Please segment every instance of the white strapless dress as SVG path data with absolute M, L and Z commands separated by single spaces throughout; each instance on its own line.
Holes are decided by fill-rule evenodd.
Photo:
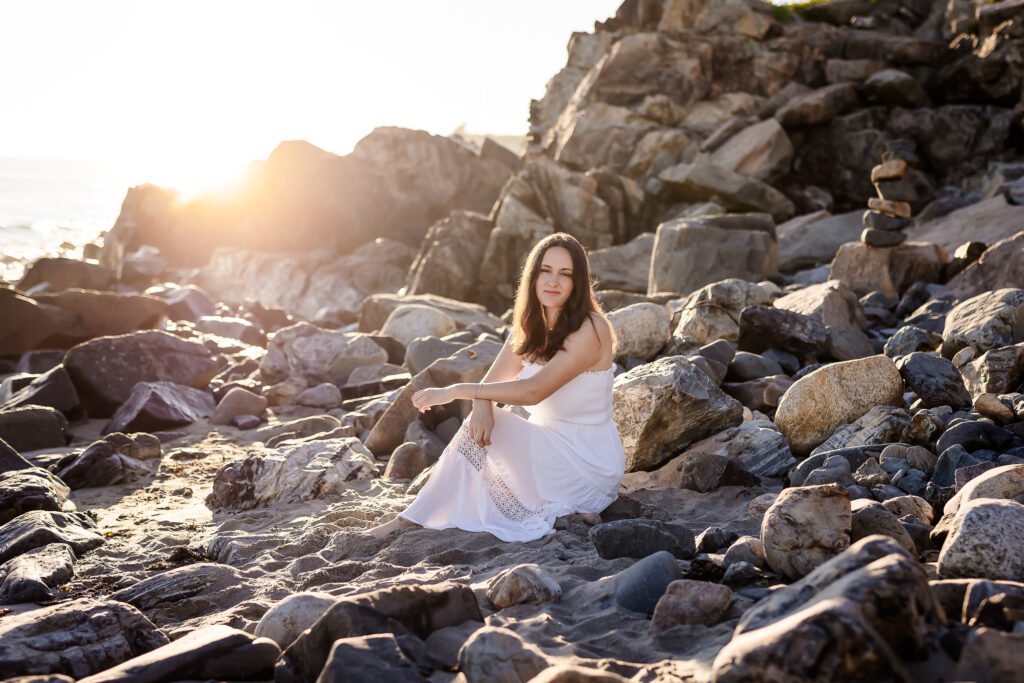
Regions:
M 624 472 L 625 458 L 619 434 L 611 418 L 613 371 L 608 370 L 582 372 L 542 402 L 528 408 L 529 421 L 505 410 L 494 410 L 495 423 L 490 446 L 481 448 L 470 438 L 467 419 L 440 458 L 425 487 L 401 516 L 422 526 L 435 529 L 458 528 L 470 531 L 486 531 L 505 541 L 531 541 L 552 532 L 555 518 L 570 513 L 598 513 L 616 499 Z M 542 366 L 524 361 L 519 378 L 530 377 Z

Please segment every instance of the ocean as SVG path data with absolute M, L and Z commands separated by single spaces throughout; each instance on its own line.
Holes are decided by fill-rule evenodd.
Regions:
M 119 213 L 123 199 L 131 182 L 101 162 L 0 157 L 0 281 L 15 283 L 21 278 L 27 265 L 40 257 L 62 255 L 80 258 L 83 245 L 96 239 L 102 232 L 112 227 Z

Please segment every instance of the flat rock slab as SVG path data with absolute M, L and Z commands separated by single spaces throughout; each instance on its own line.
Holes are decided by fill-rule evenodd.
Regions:
M 28 551 L 52 543 L 65 543 L 73 548 L 77 556 L 104 543 L 104 538 L 95 531 L 95 523 L 83 513 L 67 513 L 35 510 L 22 514 L 0 527 L 0 562 L 4 562 Z
M 80 599 L 5 617 L 0 622 L 0 669 L 5 675 L 66 674 L 78 679 L 106 670 L 139 655 L 167 644 L 168 640 L 148 619 L 132 606 L 114 601 Z
M 244 580 L 235 568 L 227 565 L 208 563 L 200 563 L 175 568 L 145 579 L 129 587 L 113 593 L 110 598 L 147 610 L 163 603 L 175 602 L 189 598 L 212 589 L 242 583 Z
M 216 679 L 239 680 L 267 678 L 280 651 L 279 647 L 269 638 L 257 638 L 245 632 L 223 625 L 213 625 L 194 631 L 177 640 L 123 662 L 112 668 L 80 680 L 89 683 L 169 683 L 174 681 Z

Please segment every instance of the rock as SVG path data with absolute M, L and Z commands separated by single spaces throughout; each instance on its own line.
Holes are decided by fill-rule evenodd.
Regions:
M 50 291 L 59 291 L 72 288 L 92 290 L 107 290 L 114 279 L 115 275 L 111 270 L 96 263 L 58 257 L 44 257 L 35 261 L 28 269 L 17 285 L 17 289 L 24 292 L 43 283 L 50 284 Z
M 902 243 L 906 238 L 905 232 L 901 238 L 899 236 L 902 230 L 910 224 L 910 220 L 872 210 L 868 210 L 863 214 L 862 221 L 865 227 L 875 233 L 880 232 L 890 232 L 895 234 L 899 239 L 898 243 Z M 873 245 L 876 246 L 893 246 L 891 245 Z M 862 242 L 864 237 L 865 233 L 862 233 Z M 883 236 L 876 235 L 876 237 L 883 238 Z
M 767 411 L 777 407 L 778 401 L 794 382 L 786 375 L 776 375 L 738 383 L 726 382 L 720 386 L 726 393 L 740 401 L 745 407 L 751 410 Z
M 72 489 L 113 485 L 149 474 L 161 460 L 162 451 L 159 439 L 151 434 L 137 433 L 129 436 L 121 433 L 112 433 L 91 444 L 69 462 L 58 469 L 57 474 Z M 145 461 L 153 461 L 150 465 Z
M 426 454 L 419 444 L 412 442 L 406 442 L 397 447 L 389 458 L 384 477 L 390 479 L 413 479 L 429 465 Z
M 666 307 L 655 303 L 637 303 L 611 312 L 608 317 L 615 334 L 615 348 L 616 362 L 623 363 L 626 358 L 634 357 L 646 362 L 651 360 L 660 352 L 671 336 L 671 317 Z
M 829 484 L 836 484 L 843 487 L 848 487 L 854 484 L 849 461 L 842 456 L 836 455 L 827 458 L 823 465 L 811 471 L 804 480 L 802 486 L 811 486 Z
M 217 563 L 198 563 L 176 567 L 146 578 L 116 592 L 111 597 L 144 610 L 150 610 L 160 604 L 177 602 L 219 589 L 235 586 L 242 580 L 238 570 L 226 565 Z
M 813 362 L 827 339 L 827 330 L 819 321 L 804 315 L 767 306 L 751 306 L 742 311 L 739 321 L 739 334 L 738 343 L 741 350 L 759 352 L 774 348 L 792 353 L 807 362 Z
M 903 71 L 895 69 L 886 69 L 876 73 L 867 79 L 864 84 L 864 89 L 868 99 L 889 106 L 898 106 L 910 108 L 928 107 L 932 104 L 926 93 L 917 81 L 909 74 Z
M 973 263 L 969 265 L 959 274 L 948 281 L 942 292 L 963 300 L 989 291 L 1005 288 L 1024 289 L 1024 279 L 1021 275 L 1024 270 L 1024 258 L 1021 254 L 1021 248 L 1024 244 L 1024 231 L 1000 239 L 993 244 Z M 1000 196 L 969 207 L 963 211 L 995 201 L 1006 207 L 1005 200 Z M 986 228 L 997 227 L 1002 228 L 1016 223 L 1003 223 L 998 221 L 994 224 L 984 223 L 977 226 Z M 1024 213 L 1024 209 L 1015 206 L 1010 208 L 1019 215 Z
M 748 352 L 741 351 L 736 354 L 728 369 L 727 379 L 734 381 L 746 381 L 785 373 L 776 360 Z
M 68 420 L 63 414 L 54 408 L 39 406 L 28 406 L 7 409 L 0 412 L 0 438 L 17 451 L 21 452 L 38 450 L 46 448 L 62 448 L 69 442 L 71 437 Z
M 933 445 L 945 427 L 942 420 L 930 410 L 924 409 L 915 412 L 903 433 L 898 440 L 909 444 L 915 444 L 927 447 Z
M 768 182 L 788 172 L 793 158 L 793 146 L 781 125 L 774 119 L 766 119 L 745 128 L 733 136 L 712 154 L 711 163 L 720 168 L 738 173 L 761 181 Z
M 649 469 L 659 464 L 688 444 L 742 422 L 742 406 L 719 389 L 706 374 L 685 358 L 674 356 L 643 365 L 617 377 L 613 385 L 613 418 L 621 436 L 626 456 L 626 471 Z
M 24 458 L 4 440 L 0 438 L 0 474 L 7 472 L 16 470 L 29 469 L 35 467 L 28 460 Z
M 766 512 L 761 527 L 761 539 L 764 546 L 767 563 L 776 572 L 791 579 L 801 578 L 823 563 L 845 550 L 850 544 L 851 513 L 849 496 L 844 489 L 834 484 L 785 489 Z
M 867 458 L 863 464 L 853 474 L 853 478 L 856 484 L 865 488 L 870 489 L 876 486 L 882 486 L 890 483 L 890 477 L 879 465 L 878 461 L 873 458 Z
M 325 382 L 309 388 L 302 391 L 295 399 L 297 404 L 309 407 L 325 409 L 326 410 L 340 406 L 342 401 L 342 396 L 341 392 L 336 385 Z
M 468 683 L 483 683 L 491 681 L 506 681 L 510 683 L 522 683 L 533 680 L 535 676 L 548 666 L 548 660 L 537 647 L 526 642 L 514 632 L 497 626 L 486 626 L 473 633 L 460 650 L 459 655 L 459 668 Z
M 256 638 L 246 632 L 223 625 L 213 625 L 197 629 L 172 642 L 123 662 L 111 668 L 82 679 L 88 683 L 127 683 L 134 680 L 143 683 L 157 683 L 168 680 L 239 679 L 258 679 L 269 674 L 280 651 L 276 643 L 266 638 Z
M 1024 289 L 1001 289 L 977 295 L 956 305 L 948 314 L 943 332 L 942 356 L 950 358 L 963 347 L 971 346 L 977 354 L 996 348 L 1024 341 Z
M 79 679 L 115 666 L 137 655 L 165 645 L 168 639 L 143 615 L 131 606 L 113 601 L 80 599 L 44 607 L 17 615 L 8 615 L 0 624 L 0 667 L 7 676 L 21 675 L 66 674 Z
M 974 411 L 980 414 L 985 415 L 994 419 L 998 422 L 1005 424 L 1015 420 L 1015 415 L 1013 410 L 997 398 L 994 394 L 988 393 L 982 393 L 974 399 Z
M 744 562 L 764 570 L 767 566 L 764 547 L 759 538 L 752 536 L 742 536 L 731 545 L 726 552 L 722 564 L 727 568 L 735 563 Z
M 1024 662 L 1020 655 L 1024 641 L 1024 636 L 1018 633 L 1016 627 L 1014 633 L 1006 633 L 995 629 L 982 627 L 970 630 L 966 637 L 959 661 L 952 675 L 956 680 L 971 680 L 989 683 L 1004 680 L 1012 680 L 1018 675 Z M 1003 3 L 996 3 L 990 6 L 978 7 L 979 12 Z
M 408 276 L 406 290 L 409 295 L 433 294 L 457 300 L 471 300 L 478 276 L 478 264 L 482 261 L 492 224 L 488 217 L 480 213 L 456 210 L 429 228 L 421 244 L 420 251 L 412 265 Z
M 698 160 L 690 163 L 683 163 L 661 172 L 658 177 L 670 195 L 682 201 L 697 202 L 714 198 L 728 209 L 738 212 L 750 211 L 767 213 L 776 221 L 782 221 L 793 216 L 795 212 L 794 204 L 780 192 L 758 180 L 720 168 L 707 161 Z
M 249 345 L 264 346 L 266 342 L 266 338 L 261 329 L 256 325 L 245 319 L 236 317 L 202 316 L 195 321 L 195 327 L 198 331 L 239 340 Z
M 835 450 L 870 445 L 890 443 L 897 440 L 909 424 L 909 414 L 905 409 L 886 406 L 876 406 L 852 423 L 839 426 L 829 437 L 812 451 L 812 454 L 822 453 Z
M 914 352 L 899 359 L 897 365 L 908 389 L 913 391 L 921 398 L 923 407 L 932 407 L 947 405 L 955 408 L 971 405 L 971 397 L 957 368 L 948 359 L 922 352 Z
M 672 582 L 683 578 L 674 556 L 666 551 L 658 551 L 638 561 L 615 576 L 615 602 L 628 609 L 638 612 L 652 614 L 658 601 Z
M 683 526 L 645 519 L 624 519 L 596 525 L 590 528 L 589 537 L 600 557 L 604 559 L 612 559 L 620 557 L 643 558 L 660 551 L 666 551 L 680 559 L 689 559 L 695 553 L 695 544 L 693 534 Z
M 353 333 L 320 329 L 308 323 L 299 323 L 280 330 L 273 335 L 268 345 L 267 353 L 260 364 L 260 374 L 266 383 L 277 383 L 291 377 L 301 378 L 312 384 L 329 382 L 339 385 L 345 384 L 352 370 L 357 367 L 387 362 L 387 354 L 379 345 L 365 335 Z
M 69 545 L 58 543 L 54 543 L 32 550 L 10 560 L 0 566 L 0 604 L 15 604 L 29 602 L 41 602 L 50 600 L 54 597 L 51 589 L 69 581 L 74 575 L 75 556 Z
M 915 352 L 926 352 L 935 350 L 942 341 L 942 336 L 913 325 L 906 325 L 901 328 L 886 341 L 884 349 L 884 354 L 894 360 Z
M 379 382 L 385 378 L 398 374 L 408 374 L 405 368 L 401 366 L 388 363 L 383 363 L 378 365 L 366 366 L 362 366 L 354 369 L 350 375 L 348 381 L 348 385 L 361 385 Z
M 338 601 L 337 597 L 325 593 L 311 592 L 301 592 L 290 595 L 274 605 L 261 617 L 253 632 L 256 637 L 268 638 L 276 642 L 281 649 L 285 649 L 298 638 L 301 633 L 313 625 L 330 607 Z
M 777 257 L 773 222 L 770 216 L 762 213 L 675 219 L 658 225 L 651 259 L 650 274 L 647 291 L 649 295 L 669 291 L 687 295 L 703 286 L 729 278 L 758 281 L 776 269 Z
M 381 334 L 391 336 L 406 346 L 415 339 L 421 337 L 434 336 L 441 337 L 457 328 L 453 319 L 444 312 L 421 304 L 404 304 L 395 309 L 388 318 L 381 329 Z
M 245 510 L 277 500 L 297 499 L 308 500 L 335 495 L 349 487 L 347 482 L 357 479 L 367 479 L 375 476 L 375 461 L 372 454 L 356 437 L 342 437 L 315 440 L 303 443 L 282 444 L 278 449 L 251 452 L 246 459 L 225 464 L 215 475 L 212 490 L 206 500 L 207 506 L 231 508 Z
M 861 211 L 855 211 L 832 216 L 826 216 L 783 231 L 783 226 L 779 226 L 778 237 L 779 260 L 778 265 L 780 271 L 788 273 L 807 268 L 830 263 L 843 244 L 857 241 L 862 230 Z
M 962 445 L 969 452 L 985 449 L 1000 451 L 1008 447 L 1014 439 L 1012 434 L 1004 429 L 989 423 L 981 421 L 965 421 L 950 426 L 936 442 L 936 452 L 943 453 L 953 445 Z
M 211 424 L 219 425 L 230 424 L 236 417 L 244 415 L 252 415 L 257 416 L 262 415 L 268 405 L 267 399 L 242 387 L 234 387 L 227 392 L 216 407 L 210 420 Z
M 32 374 L 42 374 L 54 368 L 62 363 L 66 350 L 62 349 L 38 349 L 24 353 L 18 361 L 15 371 Z
M 0 527 L 0 563 L 39 547 L 54 543 L 65 543 L 71 546 L 77 556 L 102 544 L 105 539 L 94 531 L 95 523 L 82 513 L 70 512 L 66 513 L 40 510 L 32 510 L 22 514 Z
M 449 357 L 464 346 L 454 342 L 447 342 L 435 337 L 417 338 L 408 345 L 404 363 L 414 377 L 436 360 Z
M 655 241 L 654 233 L 645 232 L 625 244 L 592 251 L 588 254 L 592 276 L 597 279 L 600 289 L 611 289 L 631 292 L 646 293 L 648 289 L 648 279 L 652 252 Z
M 561 588 L 556 580 L 543 568 L 535 564 L 521 564 L 502 571 L 489 581 L 486 594 L 489 601 L 500 610 L 518 604 L 539 604 L 550 601 L 557 601 L 561 595 Z
M 0 356 L 18 356 L 31 349 L 38 348 L 65 326 L 71 324 L 71 316 L 55 306 L 43 305 L 13 289 L 0 287 L 0 319 L 7 321 L 0 336 Z
M 670 460 L 658 471 L 673 470 L 677 473 L 681 472 L 686 461 L 698 453 L 712 454 L 729 458 L 743 471 L 756 476 L 778 477 L 785 474 L 795 462 L 786 440 L 773 423 L 767 420 L 743 421 L 739 426 L 725 429 L 694 444 L 681 454 Z M 681 482 L 675 475 L 670 485 L 679 486 Z
M 906 234 L 899 232 L 878 230 L 870 228 L 866 228 L 861 234 L 860 239 L 862 243 L 872 247 L 880 248 L 893 247 L 901 244 L 906 241 Z
M 907 241 L 897 247 L 877 248 L 857 242 L 842 244 L 832 262 L 829 278 L 842 281 L 858 296 L 874 291 L 878 291 L 889 297 L 899 296 L 914 282 L 936 282 L 940 279 L 943 267 L 949 260 L 945 250 L 934 244 Z
M 216 306 L 212 299 L 202 290 L 194 285 L 179 286 L 175 284 L 167 283 L 160 285 L 156 285 L 145 290 L 146 295 L 158 298 L 168 304 L 168 319 L 174 320 L 197 321 L 200 317 L 216 315 Z
M 480 381 L 497 356 L 500 346 L 497 342 L 485 339 L 463 348 L 450 356 L 434 362 L 400 389 L 398 394 L 373 426 L 369 436 L 365 441 L 366 447 L 372 452 L 382 456 L 390 453 L 404 441 L 405 432 L 409 424 L 419 416 L 419 412 L 412 404 L 412 395 L 423 388 L 445 386 L 455 383 Z
M 166 313 L 167 307 L 165 303 L 156 298 L 140 295 L 122 294 L 75 289 L 70 289 L 55 293 L 38 294 L 33 297 L 42 304 L 58 308 L 64 321 L 57 332 L 45 341 L 47 347 L 69 348 L 81 342 L 103 336 L 123 335 L 134 331 L 157 327 Z
M 211 353 L 203 344 L 183 339 L 161 331 L 145 331 L 120 336 L 99 338 L 80 344 L 68 351 L 64 364 L 76 387 L 86 414 L 91 418 L 111 417 L 120 405 L 128 399 L 136 384 L 140 382 L 170 382 L 195 388 L 204 388 L 219 368 Z
M 912 538 L 894 514 L 890 512 L 878 503 L 858 500 L 852 502 L 851 533 L 851 541 L 855 542 L 873 535 L 882 535 L 895 539 L 911 557 L 917 557 L 917 548 Z
M 821 88 L 793 98 L 775 113 L 775 117 L 785 128 L 821 125 L 827 123 L 846 110 L 857 104 L 858 99 L 856 86 L 851 83 L 840 83 Z
M 1011 500 L 996 500 L 981 498 L 967 500 L 959 506 L 951 523 L 949 533 L 944 542 L 938 558 L 938 573 L 943 578 L 961 577 L 1024 581 L 1024 539 L 1021 534 L 1024 527 L 1024 505 Z
M 680 458 L 677 464 L 681 488 L 702 492 L 710 492 L 721 486 L 756 486 L 761 482 L 756 476 L 742 469 L 738 463 L 727 456 L 697 451 L 695 452 L 687 451 L 686 457 Z
M 695 291 L 687 298 L 680 309 L 680 316 L 674 335 L 679 336 L 690 335 L 702 344 L 721 339 L 737 341 L 739 331 L 738 319 L 742 310 L 750 306 L 766 305 L 772 301 L 768 292 L 758 285 L 744 280 L 733 278 L 710 284 Z
M 438 460 L 446 445 L 446 443 L 427 428 L 422 422 L 415 420 L 409 424 L 406 430 L 405 437 L 405 442 L 413 442 L 420 446 L 428 463 L 432 464 Z
M 656 605 L 649 630 L 653 632 L 664 630 L 680 624 L 690 625 L 695 624 L 710 626 L 720 622 L 725 616 L 732 602 L 733 594 L 729 588 L 718 584 L 684 579 L 671 582 Z
M 338 639 L 333 643 L 324 668 L 317 680 L 323 683 L 338 681 L 350 681 L 354 683 L 375 683 L 383 679 L 400 683 L 420 683 L 427 680 L 421 676 L 414 663 L 407 658 L 392 633 Z
M 795 312 L 817 320 L 827 327 L 842 330 L 860 330 L 868 325 L 861 305 L 856 296 L 839 280 L 830 280 L 824 283 L 813 285 L 776 299 L 772 304 L 775 308 Z
M 974 478 L 960 489 L 945 505 L 943 518 L 936 527 L 944 533 L 963 504 L 969 501 L 985 498 L 998 499 L 1013 499 L 1024 493 L 1024 469 L 1019 465 L 1006 465 L 986 472 Z M 930 522 L 931 516 L 922 521 Z
M 60 511 L 69 494 L 69 489 L 64 483 L 45 470 L 36 467 L 0 472 L 0 524 L 4 524 L 21 514 L 30 510 L 41 510 Z
M 628 683 L 628 679 L 609 671 L 600 670 L 582 666 L 556 665 L 544 670 L 532 679 L 530 683 Z
M 126 400 L 115 412 L 103 430 L 104 435 L 114 432 L 138 432 L 157 431 L 189 424 L 208 417 L 212 415 L 216 407 L 213 397 L 209 392 L 165 381 L 159 382 L 140 382 L 134 387 Z
M 57 409 L 69 420 L 76 421 L 83 417 L 83 410 L 76 390 L 65 368 L 60 364 L 35 378 L 25 387 L 21 389 L 0 405 L 0 411 L 33 405 L 38 406 L 45 406 Z
M 965 385 L 972 396 L 988 392 L 999 394 L 1012 391 L 1024 377 L 1024 343 L 988 350 L 978 358 L 959 366 Z M 965 352 L 973 353 L 973 348 L 968 346 L 961 350 L 958 354 Z
M 903 382 L 894 363 L 884 355 L 826 365 L 798 380 L 781 399 L 774 421 L 786 437 L 794 454 L 805 455 L 822 442 L 840 425 L 854 421 L 876 405 L 899 405 L 902 401 Z

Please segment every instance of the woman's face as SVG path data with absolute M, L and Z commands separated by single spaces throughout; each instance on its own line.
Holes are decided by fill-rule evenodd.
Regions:
M 539 301 L 543 307 L 561 309 L 573 290 L 573 266 L 570 252 L 564 247 L 554 246 L 547 249 L 542 258 L 540 269 L 535 284 L 535 291 Z

